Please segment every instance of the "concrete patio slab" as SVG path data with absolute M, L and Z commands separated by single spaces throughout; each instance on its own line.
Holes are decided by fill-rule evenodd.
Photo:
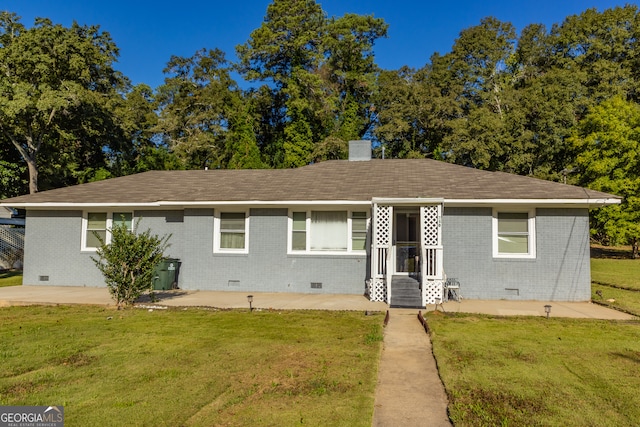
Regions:
M 551 305 L 551 317 L 589 318 L 598 319 L 625 320 L 637 319 L 634 316 L 588 302 L 560 302 L 493 300 L 463 300 L 460 302 L 450 301 L 438 306 L 438 310 L 508 316 L 518 315 L 527 316 L 545 316 L 544 305 Z M 111 306 L 115 305 L 106 288 L 51 286 L 14 286 L 0 288 L 0 306 L 44 304 L 91 304 Z M 354 310 L 387 311 L 388 305 L 382 302 L 372 302 L 362 295 L 273 293 L 253 292 L 253 309 L 264 309 Z M 153 304 L 168 306 L 205 306 L 225 309 L 230 308 L 249 308 L 247 298 L 248 292 L 174 290 L 156 292 L 158 301 Z M 141 303 L 152 304 L 148 297 L 143 297 Z M 436 305 L 428 305 L 425 311 L 436 310 Z
M 439 311 L 443 309 L 448 312 L 474 313 L 505 316 L 546 316 L 545 309 L 545 305 L 551 305 L 550 317 L 583 318 L 618 320 L 627 320 L 638 319 L 635 316 L 589 302 L 530 301 L 496 300 L 463 300 L 460 302 L 450 301 L 438 306 Z M 432 310 L 436 307 L 433 305 L 427 307 L 427 310 Z

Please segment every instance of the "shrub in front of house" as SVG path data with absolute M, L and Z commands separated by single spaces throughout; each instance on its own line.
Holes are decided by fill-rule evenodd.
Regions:
M 154 270 L 164 256 L 164 252 L 169 245 L 168 241 L 172 235 L 163 236 L 153 235 L 149 229 L 141 233 L 137 233 L 137 224 L 130 230 L 124 222 L 113 226 L 110 231 L 112 240 L 108 243 L 100 236 L 96 234 L 100 244 L 96 252 L 97 258 L 91 257 L 94 262 L 103 275 L 108 289 L 119 308 L 124 305 L 131 306 L 141 294 L 147 291 L 152 291 Z

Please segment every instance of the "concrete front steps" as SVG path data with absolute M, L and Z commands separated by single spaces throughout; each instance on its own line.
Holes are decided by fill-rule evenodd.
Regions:
M 422 309 L 426 308 L 422 304 L 422 298 L 419 281 L 409 276 L 393 275 L 391 282 L 391 295 L 390 308 L 413 308 Z

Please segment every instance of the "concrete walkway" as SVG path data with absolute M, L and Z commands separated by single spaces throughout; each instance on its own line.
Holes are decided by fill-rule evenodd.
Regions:
M 447 412 L 448 400 L 437 369 L 430 340 L 417 317 L 417 310 L 391 309 L 389 321 L 384 334 L 384 346 L 380 361 L 375 400 L 373 423 L 373 427 L 418 426 L 428 426 L 432 427 L 451 426 Z

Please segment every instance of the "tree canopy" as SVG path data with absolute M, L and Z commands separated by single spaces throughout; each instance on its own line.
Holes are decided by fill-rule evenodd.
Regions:
M 609 243 L 632 243 L 634 258 L 638 256 L 638 246 L 640 242 L 640 106 L 617 96 L 607 100 L 592 108 L 576 129 L 570 140 L 576 151 L 576 163 L 580 184 L 594 189 L 619 195 L 624 198 L 622 204 L 600 209 L 593 213 L 594 233 L 600 233 L 599 239 Z
M 37 192 L 43 181 L 46 187 L 54 187 L 72 183 L 68 176 L 82 173 L 86 169 L 105 162 L 104 150 L 118 145 L 123 139 L 111 111 L 120 99 L 117 92 L 125 88 L 126 80 L 112 67 L 119 51 L 107 32 L 101 32 L 97 26 L 81 26 L 76 23 L 66 28 L 47 19 L 36 19 L 34 26 L 28 29 L 21 24 L 15 14 L 0 11 L 0 131 L 3 142 L 12 144 L 26 165 L 29 175 L 29 192 Z
M 170 56 L 165 71 L 165 83 L 159 87 L 133 86 L 114 68 L 119 52 L 110 35 L 96 26 L 73 24 L 68 28 L 40 18 L 29 29 L 11 12 L 0 13 L 0 197 L 153 169 L 234 168 L 273 168 L 296 167 L 324 160 L 346 158 L 349 139 L 372 138 L 377 156 L 384 147 L 386 156 L 397 158 L 431 158 L 488 170 L 496 170 L 583 185 L 625 196 L 625 203 L 594 215 L 594 238 L 621 243 L 638 242 L 637 169 L 637 109 L 640 102 L 640 15 L 635 4 L 603 10 L 588 9 L 548 28 L 535 22 L 518 31 L 511 23 L 488 17 L 461 31 L 448 53 L 434 53 L 424 67 L 383 70 L 375 62 L 375 42 L 387 36 L 388 27 L 383 19 L 367 15 L 328 16 L 316 0 L 273 0 L 245 43 L 236 46 L 237 62 L 228 61 L 224 52 L 212 46 L 198 50 L 190 57 Z

